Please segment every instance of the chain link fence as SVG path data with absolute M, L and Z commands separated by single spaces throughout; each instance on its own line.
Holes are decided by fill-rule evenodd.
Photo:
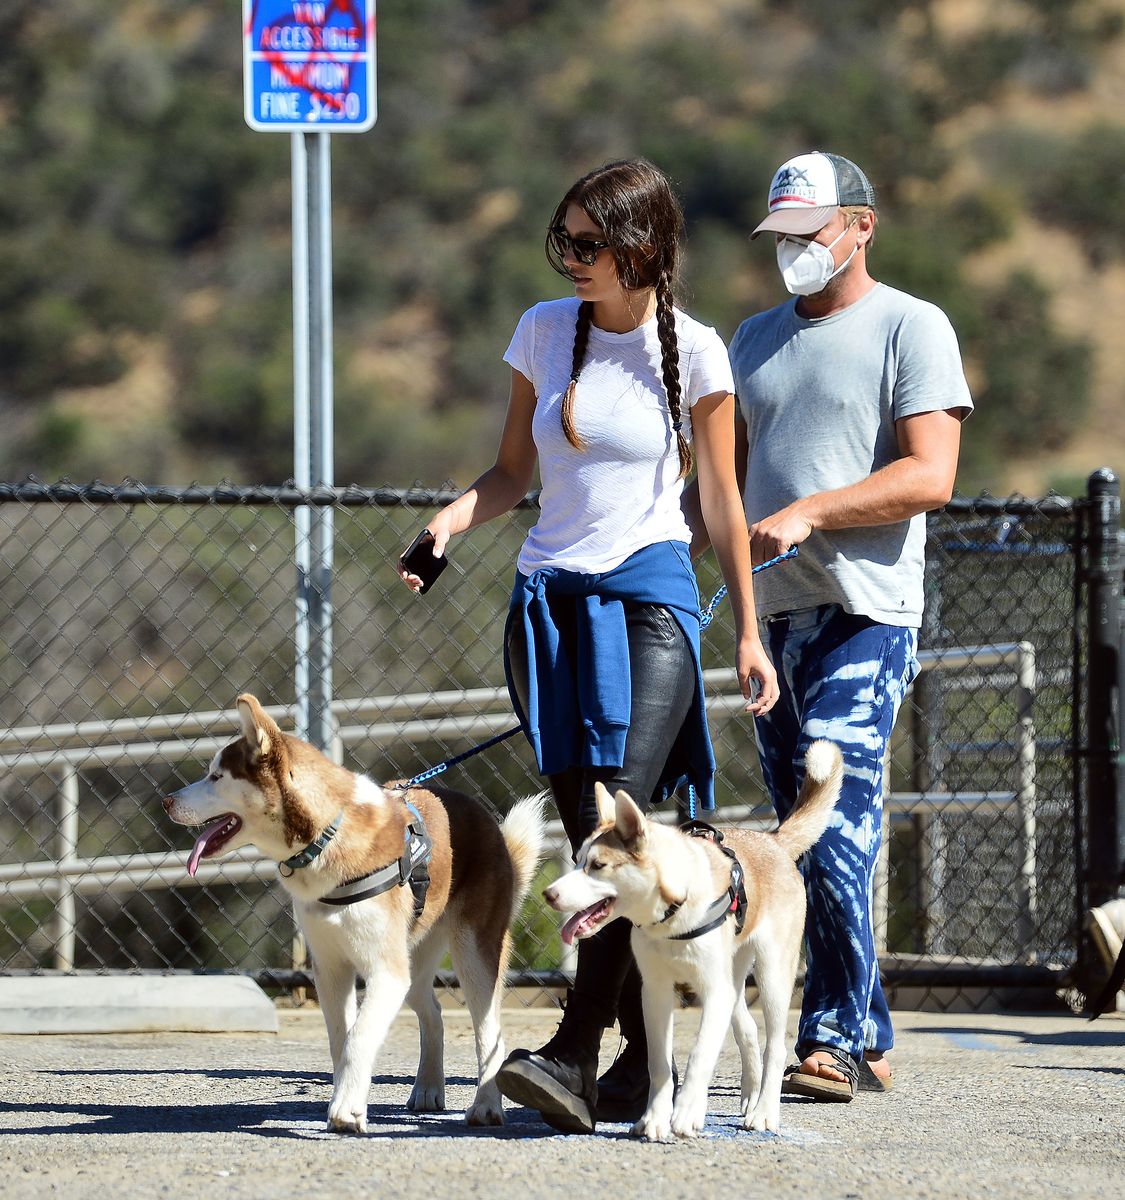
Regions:
M 412 776 L 514 725 L 499 650 L 516 551 L 535 515 L 533 502 L 455 542 L 451 568 L 428 596 L 417 598 L 400 585 L 392 563 L 446 495 L 439 492 L 217 488 L 78 487 L 29 483 L 0 486 L 0 972 L 63 970 L 239 971 L 273 984 L 302 979 L 305 965 L 274 866 L 248 850 L 185 875 L 190 834 L 165 819 L 160 799 L 198 776 L 215 750 L 235 734 L 234 696 L 250 690 L 291 729 L 295 711 L 295 511 L 303 500 L 330 506 L 334 515 L 332 718 L 337 753 L 347 766 L 383 780 Z M 1076 500 L 957 501 L 930 519 L 923 671 L 899 721 L 890 757 L 886 852 L 875 899 L 885 975 L 893 986 L 1054 984 L 1075 961 L 1081 846 L 1073 743 L 1081 630 L 1077 617 Z M 717 767 L 718 820 L 773 826 L 753 743 L 729 667 L 734 645 L 727 604 L 702 638 Z M 523 737 L 515 736 L 451 769 L 439 782 L 484 797 L 497 814 L 542 785 Z M 556 826 L 549 860 L 517 923 L 512 970 L 515 980 L 549 987 L 567 971 L 555 920 L 537 898 L 566 851 Z M 698 568 L 704 602 L 721 584 L 710 555 Z

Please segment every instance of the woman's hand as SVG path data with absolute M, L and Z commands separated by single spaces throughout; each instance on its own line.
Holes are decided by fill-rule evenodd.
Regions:
M 763 715 L 775 705 L 779 697 L 779 687 L 776 672 L 760 639 L 755 633 L 745 637 L 739 642 L 736 658 L 736 668 L 741 691 L 747 703 L 745 710 L 756 717 Z
M 440 558 L 443 554 L 450 538 L 450 533 L 441 520 L 440 513 L 438 518 L 430 522 L 427 528 L 433 538 L 423 544 L 430 549 L 434 558 Z M 415 593 L 419 593 L 424 585 L 424 580 L 420 577 L 403 567 L 400 556 L 395 562 L 397 572 L 407 587 Z M 406 547 L 402 553 L 406 554 Z

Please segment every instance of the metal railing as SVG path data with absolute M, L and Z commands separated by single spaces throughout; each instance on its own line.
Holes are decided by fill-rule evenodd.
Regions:
M 194 877 L 186 874 L 184 854 L 175 851 L 80 858 L 77 853 L 80 772 L 86 767 L 131 763 L 206 761 L 234 736 L 231 712 L 209 711 L 139 719 L 133 718 L 0 730 L 0 771 L 47 771 L 58 778 L 54 857 L 0 865 L 0 899 L 23 900 L 40 894 L 54 898 L 53 968 L 70 971 L 75 963 L 75 896 L 196 887 L 222 882 L 275 882 L 277 865 L 249 847 L 222 860 L 201 862 Z M 925 651 L 918 655 L 921 670 L 961 670 L 1011 666 L 1025 697 L 1016 744 L 1018 787 L 1007 792 L 887 792 L 884 809 L 887 820 L 906 819 L 928 822 L 952 808 L 973 810 L 1018 807 L 1023 839 L 1023 918 L 1030 932 L 1035 911 L 1035 743 L 1031 712 L 1035 687 L 1035 655 L 1029 643 Z M 343 763 L 343 747 L 363 741 L 387 744 L 404 737 L 463 739 L 486 737 L 513 724 L 506 688 L 489 687 L 336 701 L 331 705 L 334 761 Z M 736 715 L 744 708 L 733 669 L 710 669 L 703 674 L 711 717 Z M 889 838 L 885 838 L 876 886 L 875 910 L 880 949 L 885 950 Z M 773 818 L 747 805 L 724 807 L 724 823 L 773 827 Z M 561 822 L 552 822 L 547 837 L 560 868 L 566 857 Z M 265 711 L 286 728 L 294 721 L 293 706 L 273 705 Z M 942 888 L 931 878 L 926 889 L 932 904 L 939 904 Z M 929 855 L 927 874 L 940 870 L 940 855 Z M 304 963 L 303 948 L 294 946 L 294 967 Z M 657 819 L 673 821 L 674 812 L 657 814 Z M 413 713 L 413 721 L 394 720 Z M 560 968 L 571 966 L 566 955 Z

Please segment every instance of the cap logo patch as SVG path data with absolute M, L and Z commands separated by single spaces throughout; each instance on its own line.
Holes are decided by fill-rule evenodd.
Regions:
M 795 202 L 816 205 L 816 188 L 805 170 L 793 167 L 783 167 L 775 176 L 769 199 L 770 207 L 782 202 Z

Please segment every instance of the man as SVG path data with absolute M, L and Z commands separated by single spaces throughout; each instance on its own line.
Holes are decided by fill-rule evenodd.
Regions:
M 783 1091 L 829 1100 L 851 1100 L 858 1087 L 885 1092 L 893 1082 L 885 1054 L 894 1042 L 889 1012 L 879 982 L 871 915 L 872 881 L 881 840 L 884 757 L 897 711 L 917 668 L 915 655 L 923 605 L 925 511 L 942 506 L 953 492 L 961 420 L 973 409 L 953 328 L 939 308 L 873 280 L 867 262 L 877 223 L 875 192 L 859 166 L 837 155 L 813 152 L 786 161 L 772 179 L 768 215 L 751 234 L 775 233 L 778 267 L 794 299 L 742 322 L 729 348 L 739 403 L 735 449 L 755 564 L 799 546 L 799 556 L 755 578 L 755 600 L 782 690 L 776 707 L 755 721 L 759 755 L 778 816 L 784 818 L 799 788 L 804 750 L 816 737 L 837 741 L 845 755 L 846 773 L 836 819 L 803 863 L 809 902 L 806 981 L 797 1044 L 798 1063 L 788 1069 Z

